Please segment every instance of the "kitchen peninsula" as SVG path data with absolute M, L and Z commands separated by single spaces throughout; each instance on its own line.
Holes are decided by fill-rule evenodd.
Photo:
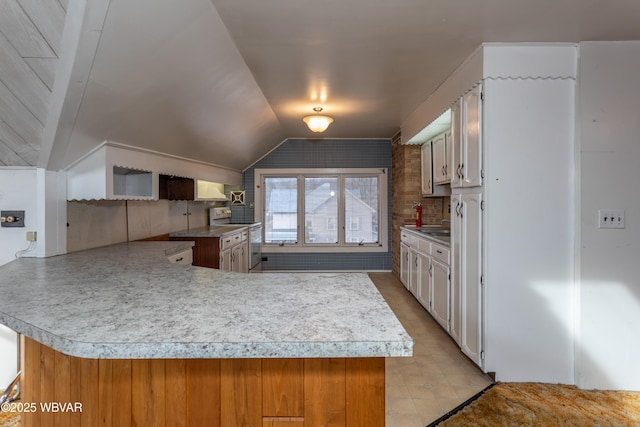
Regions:
M 335 424 L 353 426 L 384 425 L 384 357 L 412 356 L 413 342 L 366 274 L 240 274 L 168 263 L 166 254 L 189 242 L 131 242 L 77 252 L 50 258 L 22 258 L 1 267 L 0 322 L 23 335 L 23 376 L 21 382 L 22 402 L 81 402 L 82 413 L 23 413 L 23 426 L 69 425 L 74 418 L 78 425 L 149 425 L 294 426 Z

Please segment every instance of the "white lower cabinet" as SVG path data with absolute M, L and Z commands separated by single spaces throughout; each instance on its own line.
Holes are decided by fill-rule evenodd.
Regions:
M 449 331 L 450 295 L 449 287 L 450 283 L 449 278 L 449 266 L 442 263 L 432 258 L 430 268 L 432 280 L 432 296 L 431 313 L 434 318 L 445 330 Z
M 409 281 L 409 288 L 410 292 L 414 295 L 414 297 L 418 298 L 418 291 L 420 275 L 420 270 L 421 268 L 419 256 L 415 249 L 411 248 L 410 251 L 410 260 L 411 264 L 410 268 Z
M 455 296 L 454 312 L 459 308 L 459 313 L 455 313 L 459 322 L 454 329 L 459 338 L 459 343 L 463 352 L 479 366 L 483 368 L 483 316 L 482 253 L 482 188 L 477 188 L 461 193 L 456 193 L 451 195 L 452 219 L 452 244 L 454 262 L 453 279 L 453 292 L 460 294 Z
M 416 297 L 421 304 L 425 309 L 430 310 L 430 307 L 432 295 L 432 278 L 430 274 L 430 269 L 431 257 L 423 252 L 418 251 L 417 254 L 419 272 L 418 277 L 418 292 Z
M 450 272 L 449 263 L 450 249 L 416 233 L 401 231 L 401 253 L 400 274 L 401 280 L 406 280 L 405 285 L 422 305 L 445 330 L 449 330 L 449 321 Z
M 225 271 L 232 271 L 232 249 L 230 248 L 228 249 L 222 250 L 220 253 L 220 270 Z
M 422 235 L 416 231 L 401 231 L 401 252 L 400 273 L 401 281 L 420 303 L 459 345 L 461 349 L 474 363 L 483 368 L 483 320 L 482 251 L 482 189 L 479 188 L 452 195 L 452 227 L 450 248 Z
M 247 244 L 240 244 L 232 249 L 231 271 L 235 272 L 244 273 L 248 273 Z
M 224 271 L 229 271 L 243 273 L 248 273 L 248 243 L 247 238 L 248 232 L 240 232 L 228 235 L 220 239 L 220 269 Z
M 404 286 L 409 290 L 409 267 L 410 269 L 409 256 L 410 248 L 406 243 L 402 242 L 400 246 L 400 279 Z

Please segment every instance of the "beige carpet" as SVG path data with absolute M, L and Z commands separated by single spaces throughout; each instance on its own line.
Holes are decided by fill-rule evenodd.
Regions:
M 444 421 L 434 424 L 439 427 L 492 426 L 543 426 L 547 427 L 562 426 L 640 426 L 640 392 L 606 391 L 589 391 L 581 390 L 574 386 L 532 383 L 498 383 L 474 401 Z

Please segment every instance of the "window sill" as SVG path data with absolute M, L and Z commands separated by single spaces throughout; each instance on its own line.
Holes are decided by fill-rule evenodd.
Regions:
M 275 244 L 262 244 L 262 253 L 375 253 L 388 252 L 388 248 L 385 246 L 372 245 L 360 246 L 329 246 L 307 245 L 303 246 L 295 245 L 288 245 L 282 246 Z

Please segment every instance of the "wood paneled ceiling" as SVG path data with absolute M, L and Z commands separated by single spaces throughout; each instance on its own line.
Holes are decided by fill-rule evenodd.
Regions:
M 106 139 L 216 164 L 241 171 L 288 137 L 317 137 L 300 120 L 318 105 L 336 120 L 321 137 L 360 138 L 391 138 L 403 122 L 481 42 L 576 42 L 588 40 L 640 40 L 640 2 L 636 0 L 543 0 L 515 2 L 511 0 L 268 0 L 179 0 L 0 0 L 0 165 L 35 165 L 54 170 L 61 169 Z
M 40 148 L 40 140 L 47 117 L 49 101 L 54 83 L 56 66 L 60 52 L 65 13 L 66 1 L 28 0 L 0 0 L 0 165 L 23 166 L 37 164 Z

